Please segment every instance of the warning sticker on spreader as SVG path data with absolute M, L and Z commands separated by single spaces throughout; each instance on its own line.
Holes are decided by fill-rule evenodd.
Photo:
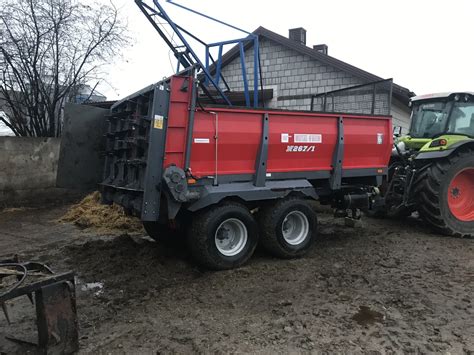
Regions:
M 163 129 L 163 123 L 164 117 L 159 115 L 155 115 L 154 119 L 154 123 L 153 127 L 156 129 Z
M 379 145 L 383 144 L 383 135 L 384 137 L 383 133 L 377 133 L 377 144 Z
M 294 143 L 322 143 L 322 135 L 320 134 L 294 134 Z

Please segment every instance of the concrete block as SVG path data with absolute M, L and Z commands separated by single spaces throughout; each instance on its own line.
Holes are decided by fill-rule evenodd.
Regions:
M 0 171 L 0 204 L 4 205 L 9 199 L 18 195 L 17 191 L 24 190 L 47 189 L 55 187 L 60 145 L 60 138 L 54 138 L 14 137 L 0 137 Z

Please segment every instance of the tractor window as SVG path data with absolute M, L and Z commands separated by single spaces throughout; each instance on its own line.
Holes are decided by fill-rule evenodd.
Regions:
M 415 104 L 412 113 L 412 124 L 410 132 L 410 135 L 415 138 L 430 138 L 442 133 L 446 130 L 446 127 L 448 111 L 446 102 L 427 102 L 429 103 Z
M 469 136 L 474 137 L 474 105 L 472 102 L 464 103 L 457 102 L 454 107 L 451 115 L 448 133 L 464 134 Z

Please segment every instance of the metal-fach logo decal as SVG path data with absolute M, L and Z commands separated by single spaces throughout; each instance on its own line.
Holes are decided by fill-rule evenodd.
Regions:
M 287 152 L 314 152 L 315 150 L 315 146 L 301 146 L 303 145 L 298 146 L 292 145 L 288 145 L 286 151 Z
M 298 143 L 305 143 L 305 145 L 287 145 L 286 152 L 314 152 L 316 148 L 314 144 L 322 144 L 322 134 L 300 134 L 296 133 L 292 135 L 288 133 L 281 133 L 281 143 L 290 143 L 291 138 L 293 138 L 293 143 L 297 144 Z

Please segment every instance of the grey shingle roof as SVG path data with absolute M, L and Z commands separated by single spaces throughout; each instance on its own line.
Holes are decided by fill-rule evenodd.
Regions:
M 367 82 L 370 82 L 384 80 L 382 78 L 352 65 L 296 42 L 269 30 L 263 27 L 258 27 L 253 33 L 257 35 L 268 39 L 293 50 L 316 60 L 324 64 L 332 66 L 342 71 L 346 72 Z M 393 94 L 400 100 L 407 105 L 410 97 L 414 96 L 413 92 L 406 88 L 396 84 L 393 84 Z M 229 63 L 234 59 L 239 56 L 239 50 L 238 46 L 235 46 L 222 56 L 222 65 L 224 66 Z M 250 42 L 247 46 L 248 47 L 252 46 Z

